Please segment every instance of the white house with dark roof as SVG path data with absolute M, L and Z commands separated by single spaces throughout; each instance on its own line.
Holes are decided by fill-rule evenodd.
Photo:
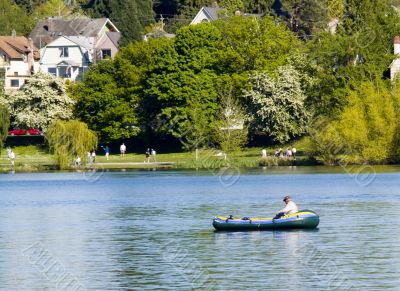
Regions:
M 218 19 L 218 11 L 222 9 L 217 6 L 213 6 L 215 7 L 202 7 L 191 22 L 190 25 L 197 24 L 206 22 L 210 22 Z
M 15 36 L 0 36 L 0 69 L 2 72 L 1 80 L 5 89 L 19 89 L 34 73 L 38 71 L 39 63 L 39 50 L 34 45 L 31 39 L 25 37 L 13 35 Z
M 58 77 L 70 79 L 72 81 L 80 79 L 84 72 L 87 71 L 92 61 L 93 56 L 91 51 L 92 45 L 88 42 L 86 37 L 78 36 L 60 36 L 41 49 L 40 68 L 43 71 Z
M 90 45 L 89 53 L 91 62 L 94 63 L 99 60 L 111 57 L 113 59 L 119 49 L 119 44 L 118 44 L 121 34 L 114 24 L 108 18 L 88 19 L 76 19 L 68 20 L 56 17 L 51 17 L 46 20 L 38 22 L 30 35 L 35 45 L 41 49 L 52 43 L 56 39 L 61 36 L 86 38 L 85 42 Z

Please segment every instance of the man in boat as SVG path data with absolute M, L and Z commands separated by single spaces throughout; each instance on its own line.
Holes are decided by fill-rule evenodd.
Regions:
M 292 200 L 290 196 L 285 196 L 283 200 L 286 205 L 283 209 L 278 212 L 274 218 L 274 219 L 278 219 L 283 216 L 290 214 L 292 214 L 298 212 L 298 208 L 297 206 Z

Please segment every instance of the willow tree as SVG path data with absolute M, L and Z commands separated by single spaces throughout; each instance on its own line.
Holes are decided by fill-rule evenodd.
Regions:
M 97 135 L 93 131 L 89 129 L 85 123 L 76 120 L 66 121 L 57 120 L 48 127 L 46 134 L 46 138 L 49 144 L 50 149 L 54 155 L 58 164 L 61 169 L 68 168 L 76 157 L 79 157 L 86 162 L 87 152 L 97 148 L 98 142 Z
M 4 106 L 0 104 L 0 152 L 4 145 L 4 142 L 7 136 L 8 130 L 10 123 L 10 115 L 8 109 Z

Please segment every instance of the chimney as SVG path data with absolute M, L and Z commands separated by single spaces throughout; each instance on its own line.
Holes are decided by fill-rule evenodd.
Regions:
M 53 32 L 54 30 L 54 22 L 53 17 L 49 17 L 47 23 L 48 32 Z
M 16 36 L 16 31 L 17 30 L 13 29 L 11 35 L 14 39 Z
M 28 38 L 28 43 L 27 58 L 29 73 L 32 74 L 34 73 L 34 47 L 33 42 L 31 38 Z
M 400 53 L 400 36 L 395 36 L 394 39 L 394 53 L 395 55 L 399 55 Z

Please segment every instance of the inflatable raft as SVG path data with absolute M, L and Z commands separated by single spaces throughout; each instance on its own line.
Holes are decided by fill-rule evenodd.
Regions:
M 301 210 L 299 212 L 281 217 L 277 219 L 269 218 L 239 218 L 218 216 L 213 219 L 213 225 L 216 230 L 229 231 L 265 230 L 292 229 L 312 229 L 317 227 L 319 223 L 319 217 L 314 211 L 308 210 Z

